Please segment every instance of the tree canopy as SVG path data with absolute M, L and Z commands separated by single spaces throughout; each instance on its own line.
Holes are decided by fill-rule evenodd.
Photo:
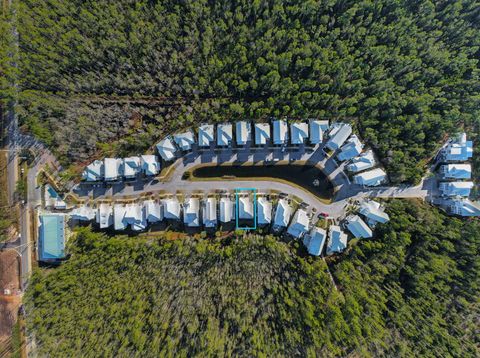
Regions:
M 272 116 L 311 117 L 351 121 L 362 136 L 380 155 L 394 181 L 417 181 L 421 175 L 425 159 L 431 156 L 447 132 L 469 123 L 478 114 L 479 82 L 479 9 L 474 0 L 432 2 L 428 0 L 364 1 L 205 1 L 139 1 L 21 0 L 19 10 L 22 121 L 51 145 L 64 162 L 87 158 L 96 150 L 95 143 L 110 142 L 121 136 L 117 150 L 136 151 L 145 147 L 145 139 L 152 140 L 177 128 L 205 121 L 213 122 L 246 118 L 264 120 Z M 131 126 L 131 119 L 137 116 L 146 119 L 141 128 Z
M 476 326 L 479 312 L 480 256 L 480 224 L 476 221 L 462 221 L 449 217 L 419 202 L 394 200 L 386 208 L 392 219 L 390 223 L 379 226 L 373 239 L 350 242 L 348 252 L 326 261 L 305 255 L 303 246 L 295 241 L 287 244 L 272 237 L 252 235 L 219 239 L 193 239 L 165 240 L 160 232 L 157 239 L 110 237 L 83 228 L 69 249 L 71 258 L 56 269 L 36 270 L 26 294 L 28 327 L 35 335 L 39 354 L 58 357 L 171 356 L 330 356 L 475 357 L 480 353 L 476 336 Z

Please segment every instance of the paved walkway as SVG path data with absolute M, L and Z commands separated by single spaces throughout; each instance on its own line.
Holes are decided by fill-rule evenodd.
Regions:
M 258 192 L 269 193 L 272 189 L 295 196 L 321 213 L 327 213 L 330 217 L 335 218 L 342 216 L 349 199 L 364 197 L 401 198 L 425 198 L 428 194 L 430 182 L 424 182 L 417 186 L 408 186 L 373 188 L 364 188 L 356 184 L 352 184 L 344 172 L 345 163 L 338 164 L 332 157 L 327 158 L 321 145 L 313 147 L 291 147 L 284 149 L 275 147 L 265 148 L 256 148 L 248 146 L 244 148 L 227 148 L 221 149 L 212 147 L 205 150 L 194 149 L 177 160 L 172 164 L 173 168 L 165 180 L 151 179 L 143 180 L 127 183 L 123 182 L 110 185 L 95 186 L 91 184 L 81 183 L 73 189 L 74 193 L 81 198 L 91 200 L 109 199 L 114 200 L 130 198 L 135 198 L 146 193 L 172 193 L 181 192 L 187 194 L 202 192 L 206 193 L 220 191 L 232 191 L 240 186 L 257 188 Z M 232 180 L 199 180 L 191 181 L 182 179 L 184 173 L 199 165 L 206 164 L 212 164 L 279 163 L 277 162 L 294 164 L 307 163 L 319 167 L 329 178 L 336 190 L 336 194 L 333 202 L 327 204 L 310 192 L 297 186 L 282 182 L 262 180 L 243 180 L 239 178 Z

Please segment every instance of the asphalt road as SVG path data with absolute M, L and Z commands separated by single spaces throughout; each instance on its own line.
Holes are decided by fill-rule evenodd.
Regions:
M 327 159 L 320 144 L 312 148 L 289 148 L 285 150 L 276 147 L 266 148 L 252 148 L 248 147 L 239 149 L 225 148 L 226 149 L 211 148 L 203 151 L 196 148 L 171 164 L 173 169 L 164 180 L 152 179 L 123 182 L 99 186 L 83 183 L 76 186 L 72 191 L 81 199 L 94 201 L 105 199 L 116 200 L 120 199 L 135 198 L 148 193 L 174 193 L 181 192 L 187 194 L 201 192 L 214 192 L 220 190 L 232 191 L 240 186 L 256 188 L 260 192 L 269 192 L 273 189 L 288 194 L 293 195 L 320 212 L 328 213 L 329 217 L 336 218 L 343 216 L 349 200 L 357 198 L 370 197 L 424 198 L 429 194 L 430 182 L 426 181 L 417 186 L 408 186 L 367 188 L 351 183 L 343 170 L 347 163 L 338 163 L 331 157 Z M 243 180 L 239 178 L 232 180 L 198 180 L 192 181 L 182 179 L 184 173 L 199 165 L 206 164 L 237 164 L 275 162 L 281 162 L 293 163 L 306 163 L 317 166 L 328 176 L 336 190 L 336 194 L 332 203 L 326 203 L 318 199 L 315 195 L 300 187 L 282 182 L 255 180 Z

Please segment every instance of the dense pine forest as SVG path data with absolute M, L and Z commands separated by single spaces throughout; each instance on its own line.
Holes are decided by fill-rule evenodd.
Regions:
M 35 272 L 26 297 L 29 329 L 34 332 L 39 356 L 72 357 L 130 357 L 253 356 L 266 357 L 293 356 L 475 357 L 480 354 L 476 332 L 478 327 L 480 276 L 480 225 L 478 221 L 461 221 L 447 216 L 420 202 L 395 200 L 389 203 L 387 210 L 392 219 L 390 223 L 378 227 L 374 239 L 350 242 L 347 254 L 327 261 L 304 255 L 303 246 L 295 241 L 286 243 L 274 238 L 253 235 L 220 239 L 177 240 L 112 237 L 82 229 L 70 247 L 71 258 L 58 268 Z
M 206 121 L 214 122 L 244 118 L 264 120 L 276 115 L 297 118 L 315 117 L 352 122 L 362 136 L 380 155 L 393 181 L 419 181 L 426 161 L 448 133 L 462 128 L 478 130 L 480 83 L 479 79 L 480 9 L 476 0 L 436 1 L 421 0 L 371 1 L 301 1 L 283 0 L 261 1 L 148 1 L 16 0 L 19 38 L 20 94 L 19 113 L 24 126 L 51 146 L 64 163 L 89 160 L 92 156 L 110 153 L 136 153 L 149 148 L 162 134 L 196 123 Z

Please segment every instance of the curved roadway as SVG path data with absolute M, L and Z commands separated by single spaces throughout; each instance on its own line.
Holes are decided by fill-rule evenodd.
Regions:
M 100 186 L 84 183 L 78 185 L 72 190 L 80 199 L 89 200 L 95 200 L 108 199 L 113 200 L 133 198 L 137 198 L 143 194 L 169 193 L 173 194 L 179 192 L 186 194 L 202 192 L 207 193 L 221 190 L 232 191 L 239 187 L 248 187 L 257 188 L 258 192 L 268 193 L 273 190 L 296 196 L 305 203 L 321 212 L 326 213 L 333 218 L 342 216 L 349 199 L 364 197 L 379 197 L 426 198 L 434 186 L 431 180 L 424 181 L 421 185 L 413 186 L 367 188 L 351 183 L 343 171 L 346 162 L 339 165 L 332 157 L 327 158 L 320 145 L 314 147 L 286 148 L 269 147 L 261 148 L 252 147 L 238 148 L 215 148 L 201 149 L 195 148 L 173 163 L 168 174 L 162 178 L 115 183 L 110 185 Z M 262 180 L 247 180 L 240 178 L 233 180 L 206 180 L 196 179 L 192 181 L 182 179 L 184 173 L 202 164 L 215 164 L 276 163 L 276 162 L 296 164 L 307 163 L 319 167 L 328 177 L 335 188 L 336 193 L 332 203 L 326 203 L 322 201 L 312 193 L 296 185 L 285 182 Z

